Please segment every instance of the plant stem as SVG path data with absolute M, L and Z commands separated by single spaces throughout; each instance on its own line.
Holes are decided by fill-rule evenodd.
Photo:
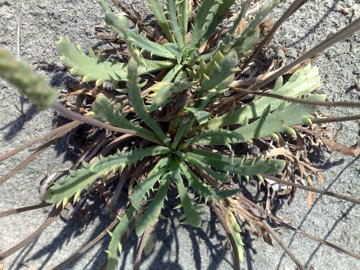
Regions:
M 1 218 L 15 214 L 16 214 L 20 213 L 34 210 L 50 206 L 52 205 L 50 203 L 42 202 L 42 203 L 34 205 L 18 208 L 5 211 L 0 213 L 0 218 Z
M 24 247 L 38 237 L 55 219 L 62 209 L 60 208 L 53 208 L 49 215 L 43 223 L 32 233 L 27 237 L 12 247 L 7 250 L 6 250 L 0 254 L 0 260 L 2 260 L 6 258 Z
M 330 37 L 326 39 L 315 47 L 299 57 L 295 60 L 289 64 L 285 66 L 279 70 L 263 81 L 257 83 L 250 87 L 250 90 L 256 90 L 268 84 L 276 79 L 297 65 L 312 57 L 328 48 L 334 44 L 348 37 L 360 29 L 360 17 L 347 26 Z
M 32 154 L 28 157 L 22 161 L 12 169 L 4 175 L 2 176 L 0 176 L 0 185 L 1 185 L 11 178 L 33 161 L 42 153 L 54 142 L 58 139 L 57 137 L 57 139 L 53 139 L 50 141 L 42 145 Z
M 334 107 L 345 107 L 356 108 L 360 108 L 360 102 L 341 101 L 339 102 L 321 101 L 307 100 L 299 98 L 289 97 L 281 95 L 271 93 L 241 89 L 234 89 L 236 90 L 243 93 L 255 95 L 268 97 L 296 103 L 304 104 L 321 106 Z
M 250 206 L 255 208 L 268 217 L 276 222 L 280 225 L 285 226 L 286 228 L 291 230 L 319 243 L 326 245 L 338 251 L 353 257 L 360 260 L 360 255 L 353 252 L 349 250 L 343 248 L 333 243 L 312 235 L 298 228 L 293 226 L 290 224 L 285 222 L 276 216 L 272 215 L 272 214 L 267 212 L 260 206 L 248 199 L 242 195 L 238 194 L 237 196 L 243 201 Z M 261 218 L 260 215 L 259 218 Z M 231 200 L 230 203 L 231 205 Z
M 317 124 L 322 123 L 339 122 L 349 121 L 360 120 L 360 114 L 356 114 L 354 115 L 344 116 L 336 117 L 318 118 L 316 118 L 312 119 L 312 123 L 316 123 Z
M 0 162 L 4 161 L 5 160 L 30 147 L 36 144 L 52 138 L 54 137 L 58 137 L 59 133 L 62 136 L 69 132 L 81 124 L 81 123 L 77 121 L 74 121 L 69 123 L 50 131 L 42 136 L 34 138 L 18 147 L 8 152 L 1 156 L 0 157 Z
M 142 257 L 143 252 L 146 245 L 146 241 L 147 239 L 154 229 L 154 226 L 150 226 L 146 228 L 142 236 L 138 247 L 136 256 L 133 268 L 133 270 L 139 270 L 141 265 Z
M 265 176 L 265 178 L 267 178 L 281 184 L 288 185 L 293 187 L 298 188 L 309 191 L 325 195 L 329 196 L 343 200 L 351 202 L 355 204 L 360 204 L 360 200 L 350 197 L 339 194 L 338 194 L 321 189 L 310 187 L 298 184 L 288 181 L 283 180 L 272 176 Z
M 121 133 L 130 134 L 140 137 L 160 145 L 165 145 L 159 139 L 151 137 L 137 131 L 122 128 L 113 126 L 92 118 L 73 112 L 69 110 L 62 105 L 56 102 L 52 105 L 52 108 L 59 112 L 63 117 L 81 122 L 101 128 L 103 128 L 112 131 Z
M 251 56 L 246 61 L 242 66 L 241 69 L 244 70 L 248 65 L 262 49 L 264 46 L 268 44 L 274 34 L 280 27 L 283 23 L 285 21 L 294 13 L 305 4 L 309 0 L 295 0 L 284 13 L 279 20 L 276 21 L 276 22 L 270 31 L 265 38 L 259 44 L 256 48 Z
M 239 254 L 236 249 L 237 249 L 236 241 L 232 235 L 227 225 L 227 223 L 224 216 L 223 216 L 226 211 L 226 210 L 222 208 L 219 204 L 214 201 L 209 201 L 209 203 L 215 214 L 219 220 L 226 233 L 232 247 L 233 254 L 234 260 L 234 270 L 240 270 L 240 259 Z
M 297 266 L 300 270 L 306 270 L 302 263 L 300 262 L 292 252 L 284 243 L 280 238 L 279 236 L 266 221 L 262 221 L 262 223 L 265 229 L 278 243 L 289 256 Z

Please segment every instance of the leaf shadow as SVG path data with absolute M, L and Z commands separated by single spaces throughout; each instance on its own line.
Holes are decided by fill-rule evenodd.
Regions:
M 350 161 L 336 176 L 325 189 L 327 191 L 331 189 L 333 185 L 338 184 L 338 180 L 342 178 L 341 177 L 343 173 L 360 159 L 360 155 L 358 155 L 358 156 Z M 315 208 L 320 202 L 320 201 L 323 196 L 323 194 L 319 194 L 318 196 L 311 207 L 307 212 L 297 227 L 301 228 L 308 219 Z M 344 219 L 348 213 L 352 210 L 355 205 L 353 203 L 342 215 L 341 217 L 336 220 L 332 226 L 324 236 L 324 240 L 326 240 L 331 234 L 335 229 L 336 227 L 340 222 L 340 221 Z M 305 266 L 308 266 L 311 261 L 322 245 L 323 244 L 319 244 L 310 254 Z M 276 269 L 279 270 L 284 259 L 286 255 L 284 251 L 280 258 L 277 266 Z M 294 233 L 293 234 L 287 245 L 289 247 L 294 243 L 296 235 L 298 234 Z
M 20 114 L 16 119 L 8 123 L 1 127 L 0 126 L 0 131 L 3 132 L 7 131 L 4 135 L 3 137 L 5 141 L 9 141 L 15 138 L 28 122 L 32 120 L 38 113 L 38 112 L 35 105 L 31 105 L 26 110 L 24 105 L 28 103 L 27 99 L 21 96 L 19 96 L 19 106 L 15 105 L 14 105 Z
M 328 9 L 326 13 L 322 16 L 321 17 L 314 25 L 310 27 L 308 31 L 299 37 L 294 41 L 288 44 L 287 43 L 287 47 L 291 48 L 297 45 L 302 42 L 309 36 L 312 34 L 315 34 L 315 30 L 318 29 L 320 29 L 321 24 L 330 16 L 332 12 L 339 12 L 336 8 L 339 3 L 342 0 L 335 0 L 332 4 Z M 349 18 L 349 22 L 351 22 L 352 18 Z

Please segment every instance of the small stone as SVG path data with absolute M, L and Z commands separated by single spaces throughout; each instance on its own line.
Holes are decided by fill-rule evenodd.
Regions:
M 356 81 L 356 83 L 355 81 L 353 87 L 358 91 L 360 91 L 360 81 Z

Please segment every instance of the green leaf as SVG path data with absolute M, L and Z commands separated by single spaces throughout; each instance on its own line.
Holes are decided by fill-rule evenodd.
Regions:
M 198 160 L 203 163 L 216 169 L 225 172 L 232 173 L 239 176 L 244 175 L 252 176 L 259 174 L 275 174 L 281 172 L 285 166 L 285 162 L 281 160 L 262 160 L 258 159 L 252 160 L 246 160 L 245 157 L 241 158 L 230 157 L 220 154 L 207 151 L 194 149 L 190 152 L 186 153 L 193 158 Z
M 131 205 L 120 219 L 120 221 L 115 228 L 111 234 L 111 240 L 108 247 L 107 253 L 108 255 L 107 270 L 115 270 L 117 265 L 118 259 L 118 253 L 122 253 L 122 248 L 121 239 L 124 235 L 128 236 L 130 232 L 130 224 L 136 213 L 135 209 Z
M 222 0 L 213 16 L 213 17 L 209 26 L 205 34 L 204 35 L 204 39 L 206 39 L 210 37 L 215 31 L 216 29 L 224 19 L 226 14 L 227 13 L 228 13 L 231 7 L 235 2 L 237 0 Z
M 66 66 L 70 68 L 70 73 L 74 75 L 79 75 L 83 76 L 83 81 L 85 82 L 96 81 L 96 85 L 100 85 L 106 81 L 114 82 L 126 79 L 126 64 L 122 63 L 119 64 L 108 61 L 94 57 L 93 53 L 89 56 L 85 54 L 79 46 L 77 47 L 71 42 L 69 38 L 61 37 L 57 45 L 57 50 L 60 55 L 60 59 Z
M 176 77 L 179 72 L 183 67 L 183 65 L 182 64 L 178 64 L 173 67 L 173 68 L 169 70 L 165 77 L 163 78 L 162 82 L 170 82 Z
M 255 138 L 259 138 L 268 136 L 274 133 L 281 132 L 294 125 L 306 123 L 309 115 L 316 111 L 316 105 L 301 104 L 289 103 L 286 107 L 282 109 L 278 109 L 272 113 L 265 111 L 261 117 L 261 118 L 250 124 L 239 128 L 234 131 L 238 133 L 243 137 L 245 141 Z M 319 94 L 310 97 L 305 100 L 324 101 L 327 95 Z
M 200 215 L 196 210 L 196 209 L 193 205 L 189 196 L 188 197 L 188 192 L 185 187 L 183 183 L 182 178 L 181 181 L 177 181 L 176 183 L 181 203 L 182 207 L 183 207 L 185 216 L 185 220 L 184 223 L 190 225 L 194 227 L 200 227 L 201 223 L 201 219 Z
M 192 170 L 188 168 L 186 164 L 182 163 L 180 163 L 180 168 L 183 174 L 184 174 L 190 185 L 199 196 L 205 200 L 205 202 L 212 199 L 213 194 L 212 193 L 208 186 L 203 183 L 199 178 Z
M 181 144 L 180 149 L 185 149 L 188 147 L 193 144 L 208 145 L 227 145 L 230 143 L 236 143 L 242 141 L 244 141 L 244 137 L 239 133 L 237 132 L 220 129 L 221 130 L 217 130 L 205 131 L 201 132 L 197 135 L 191 138 L 182 145 Z M 205 140 L 202 139 L 207 139 Z
M 159 182 L 163 176 L 165 172 L 165 168 L 166 168 L 169 162 L 169 157 L 165 157 L 161 159 L 160 159 L 156 166 L 151 170 L 146 178 L 142 183 L 138 183 L 132 194 L 129 197 L 134 208 L 138 210 L 141 206 L 141 204 L 142 200 L 146 197 L 150 190 L 152 190 L 157 182 Z
M 180 29 L 180 31 L 184 41 L 185 42 L 186 37 L 188 30 L 188 24 L 190 9 L 188 0 L 180 0 L 178 6 L 179 13 L 178 16 L 178 22 Z
M 266 97 L 262 97 L 257 99 L 256 99 L 243 108 L 231 111 L 219 117 L 212 119 L 207 123 L 207 127 L 212 130 L 216 130 L 221 127 L 238 124 L 243 124 L 244 121 L 259 117 L 263 114 L 264 110 L 270 105 L 273 110 L 277 109 L 283 102 L 282 100 Z M 289 79 L 287 83 L 281 86 L 282 82 L 282 77 L 279 78 L 272 92 L 280 95 L 292 97 L 298 97 L 309 93 L 317 89 L 321 86 L 319 72 L 317 68 L 313 67 L 309 64 L 304 68 L 295 72 Z
M 241 12 L 235 17 L 235 19 L 230 28 L 227 32 L 223 40 L 220 44 L 217 49 L 213 51 L 215 53 L 219 51 L 226 54 L 231 48 L 232 43 L 231 42 L 240 22 L 245 16 L 246 13 L 250 5 L 251 1 L 252 0 L 247 0 L 242 4 L 241 8 Z
M 275 0 L 263 5 L 260 9 L 256 14 L 255 17 L 248 25 L 240 35 L 239 37 L 234 40 L 232 44 L 232 48 L 235 48 L 242 45 L 244 41 L 252 35 L 256 30 L 256 29 L 265 18 L 281 1 L 282 0 Z
M 171 145 L 171 149 L 174 150 L 176 149 L 180 141 L 186 133 L 188 130 L 192 121 L 191 117 L 187 116 L 184 116 L 181 120 L 177 128 L 175 136 Z
M 146 228 L 152 224 L 159 216 L 161 212 L 161 210 L 164 204 L 164 201 L 166 197 L 170 181 L 170 177 L 167 177 L 169 178 L 163 180 L 160 184 L 159 188 L 156 194 L 146 209 L 142 216 L 139 217 L 138 220 L 136 228 L 136 234 L 139 236 L 143 234 Z
M 153 98 L 151 106 L 149 110 L 150 112 L 165 106 L 166 105 L 171 101 L 171 98 L 173 94 L 179 93 L 189 89 L 193 86 L 192 82 L 183 81 L 173 82 L 175 83 L 166 82 L 162 81 L 162 82 L 155 83 L 155 84 L 148 89 L 148 90 L 154 92 L 148 96 Z
M 137 64 L 135 60 L 131 58 L 128 65 L 128 86 L 129 100 L 135 111 L 140 118 L 144 121 L 146 125 L 150 127 L 159 138 L 165 145 L 169 145 L 169 140 L 165 134 L 154 119 L 146 112 L 144 102 L 141 96 L 140 87 L 138 84 L 137 69 Z
M 52 203 L 67 202 L 72 196 L 79 197 L 81 192 L 89 187 L 95 181 L 100 177 L 107 176 L 109 173 L 118 169 L 123 169 L 125 166 L 129 166 L 149 156 L 164 155 L 169 154 L 169 149 L 165 147 L 157 146 L 141 149 L 136 149 L 130 152 L 124 153 L 119 152 L 119 153 L 102 158 L 92 164 L 83 163 L 83 168 L 74 171 L 70 171 L 69 175 L 59 180 L 47 190 L 43 198 L 44 200 Z
M 213 178 L 217 181 L 220 181 L 224 183 L 228 183 L 230 181 L 230 177 L 226 175 L 226 174 L 222 172 L 218 172 L 212 169 L 207 165 L 204 163 L 203 163 L 197 159 L 196 159 L 192 157 L 186 153 L 185 155 L 186 157 L 186 161 L 190 162 L 192 164 L 200 169 L 205 171 Z
M 164 47 L 176 56 L 177 59 L 179 59 L 181 55 L 181 53 L 179 47 L 176 43 L 167 43 L 163 44 Z
M 170 22 L 176 41 L 180 49 L 183 47 L 184 47 L 184 38 L 181 33 L 180 30 L 178 23 L 176 10 L 177 8 L 175 2 L 177 1 L 173 0 L 167 0 L 167 14 L 170 20 Z
M 192 34 L 189 43 L 191 48 L 192 47 L 198 47 L 201 42 L 203 37 L 207 30 L 210 23 L 211 22 L 215 12 L 217 11 L 218 5 L 219 7 L 218 1 L 214 0 L 208 0 L 206 1 L 202 1 L 200 5 L 198 7 L 196 11 L 194 26 L 193 25 Z
M 172 61 L 171 61 L 151 60 L 142 58 L 140 64 L 139 68 L 138 66 L 138 71 L 139 75 L 149 74 L 154 72 L 166 69 L 170 69 L 174 67 L 175 65 L 176 64 Z
M 154 133 L 140 126 L 136 125 L 132 122 L 125 118 L 125 116 L 121 114 L 121 108 L 114 110 L 113 106 L 115 105 L 115 101 L 109 99 L 103 95 L 98 95 L 95 101 L 92 106 L 93 112 L 98 119 L 108 122 L 113 125 L 135 131 L 136 134 L 145 134 L 146 137 L 157 138 Z
M 100 4 L 105 12 L 105 20 L 109 28 L 110 28 L 123 39 L 126 41 L 129 37 L 135 45 L 151 53 L 151 54 L 171 59 L 176 59 L 176 56 L 173 54 L 163 46 L 157 43 L 151 41 L 141 35 L 137 32 L 129 29 L 127 17 L 121 15 L 117 16 L 113 13 L 107 5 L 104 0 L 100 0 Z
M 260 31 L 258 28 L 251 32 L 249 33 L 247 37 L 240 45 L 235 48 L 237 54 L 239 58 L 246 57 L 250 55 L 252 50 L 254 49 L 260 38 Z
M 165 13 L 163 9 L 160 4 L 160 1 L 156 0 L 148 0 L 150 7 L 162 30 L 167 38 L 170 42 L 174 43 L 176 42 L 171 31 L 170 32 L 170 27 L 168 22 L 165 16 Z
M 197 108 L 186 107 L 185 110 L 191 112 L 194 116 L 200 125 L 206 123 L 210 117 L 211 115 L 212 114 L 206 111 L 195 109 Z
M 31 67 L 21 61 L 17 60 L 7 49 L 0 48 L 0 76 L 7 81 L 15 86 L 19 91 L 40 109 L 45 109 L 51 106 L 55 102 L 56 98 L 56 90 L 51 87 L 45 80 L 43 76 L 33 71 Z
M 216 68 L 214 68 L 210 74 L 201 81 L 201 85 L 200 92 L 204 92 L 209 90 L 212 89 L 216 89 L 221 90 L 228 87 L 229 82 L 231 81 L 227 80 L 229 77 L 233 78 L 234 70 L 234 69 L 238 63 L 237 54 L 233 51 L 232 51 L 224 57 L 223 58 L 220 63 L 213 63 L 216 64 Z M 223 84 L 224 80 L 227 83 Z
M 244 259 L 244 244 L 241 237 L 241 229 L 232 212 L 228 207 L 226 210 L 226 221 L 228 229 L 230 234 L 233 238 L 235 242 L 235 246 L 232 247 L 236 250 L 234 250 L 238 255 L 241 263 Z
M 99 58 L 97 58 L 91 49 L 87 56 L 80 47 L 74 45 L 67 37 L 62 37 L 57 45 L 57 50 L 60 55 L 60 59 L 66 66 L 70 68 L 70 73 L 74 75 L 79 75 L 83 77 L 82 80 L 85 82 L 96 81 L 96 85 L 98 86 L 102 84 L 106 81 L 115 82 L 127 79 L 127 65 L 124 63 L 119 63 Z M 139 74 L 141 75 L 173 67 L 174 63 L 170 61 L 163 61 L 143 59 L 142 64 L 139 68 Z
M 219 200 L 224 199 L 228 197 L 231 197 L 235 195 L 240 192 L 240 189 L 221 190 L 216 189 L 213 193 L 213 198 Z

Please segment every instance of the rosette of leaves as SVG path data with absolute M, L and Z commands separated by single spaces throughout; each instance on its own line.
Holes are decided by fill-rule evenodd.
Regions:
M 183 214 L 180 220 L 197 228 L 201 223 L 201 214 L 198 209 L 198 204 L 205 204 L 211 201 L 221 201 L 227 197 L 235 195 L 239 190 L 231 184 L 234 176 L 256 177 L 262 182 L 265 175 L 280 173 L 284 167 L 284 161 L 276 159 L 237 157 L 232 154 L 232 145 L 239 142 L 247 142 L 255 138 L 270 136 L 276 133 L 285 131 L 293 135 L 295 131 L 290 127 L 296 124 L 309 123 L 309 117 L 316 109 L 315 105 L 292 104 L 267 97 L 257 99 L 241 109 L 231 111 L 221 116 L 214 116 L 209 111 L 214 100 L 221 99 L 238 64 L 236 53 L 232 52 L 225 56 L 219 53 L 204 69 L 210 70 L 209 76 L 210 80 L 201 80 L 196 84 L 181 80 L 154 91 L 188 92 L 195 97 L 187 101 L 181 110 L 167 125 L 167 130 L 149 113 L 156 108 L 165 108 L 170 99 L 165 98 L 161 100 L 154 99 L 147 104 L 141 94 L 141 84 L 138 77 L 138 63 L 135 57 L 130 59 L 128 64 L 127 93 L 131 107 L 141 121 L 137 124 L 128 121 L 122 113 L 121 106 L 105 96 L 100 96 L 94 101 L 93 110 L 94 116 L 115 126 L 121 126 L 140 130 L 155 141 L 160 141 L 160 145 L 136 148 L 127 152 L 118 152 L 110 156 L 102 157 L 92 164 L 83 163 L 83 168 L 72 172 L 49 188 L 44 197 L 46 201 L 64 206 L 71 200 L 75 203 L 81 195 L 99 179 L 105 179 L 111 173 L 121 174 L 125 168 L 135 166 L 148 157 L 149 168 L 143 180 L 138 180 L 129 197 L 129 206 L 119 219 L 119 223 L 111 234 L 112 238 L 108 250 L 108 269 L 115 269 L 118 253 L 123 249 L 121 240 L 133 230 L 141 237 L 147 229 L 154 226 L 159 218 L 171 186 L 177 189 Z M 318 70 L 309 66 L 293 74 L 287 83 L 283 84 L 280 77 L 272 91 L 277 94 L 306 95 L 320 86 Z M 242 243 L 239 239 L 239 224 L 231 217 L 232 235 L 238 239 L 237 245 L 233 247 L 237 254 L 242 254 Z M 311 95 L 307 100 L 324 101 L 325 95 Z M 135 49 L 131 49 L 134 55 L 140 55 Z M 222 147 L 228 148 L 227 155 Z
M 107 251 L 108 255 L 107 269 L 116 269 L 118 256 L 128 235 L 133 231 L 145 242 L 151 237 L 151 233 L 160 218 L 171 189 L 177 191 L 179 207 L 183 211 L 179 221 L 198 228 L 202 221 L 200 207 L 205 204 L 211 206 L 222 224 L 230 241 L 235 261 L 234 266 L 237 270 L 243 257 L 241 219 L 263 230 L 267 228 L 262 219 L 233 198 L 241 196 L 237 187 L 239 179 L 255 178 L 262 184 L 266 176 L 279 174 L 284 169 L 285 161 L 277 158 L 267 158 L 263 155 L 253 156 L 236 156 L 232 145 L 239 143 L 249 143 L 254 139 L 271 137 L 276 139 L 278 133 L 286 133 L 290 136 L 297 137 L 293 125 L 311 125 L 311 116 L 316 110 L 316 105 L 327 105 L 324 95 L 311 93 L 320 87 L 319 69 L 308 64 L 297 70 L 286 80 L 281 76 L 302 60 L 295 61 L 254 86 L 249 90 L 258 90 L 272 81 L 276 81 L 266 93 L 255 91 L 249 93 L 261 96 L 221 112 L 215 107 L 228 99 L 228 93 L 234 90 L 234 81 L 251 51 L 256 47 L 259 37 L 258 27 L 265 17 L 280 1 L 271 1 L 260 10 L 239 35 L 234 34 L 251 1 L 245 1 L 240 12 L 226 33 L 218 43 L 202 52 L 203 46 L 218 29 L 226 14 L 235 1 L 202 1 L 193 16 L 190 12 L 189 1 L 170 0 L 162 2 L 149 0 L 150 6 L 161 28 L 166 41 L 161 44 L 148 39 L 135 29 L 129 29 L 127 17 L 114 15 L 104 0 L 99 2 L 105 12 L 107 25 L 126 43 L 126 48 L 130 56 L 127 63 L 119 62 L 115 59 L 99 59 L 91 49 L 88 55 L 63 37 L 58 44 L 58 50 L 65 65 L 69 67 L 71 73 L 82 76 L 84 82 L 96 81 L 96 86 L 101 86 L 106 80 L 116 84 L 124 80 L 128 87 L 120 91 L 127 96 L 126 102 L 120 102 L 105 95 L 99 95 L 92 106 L 92 111 L 87 117 L 70 112 L 55 102 L 53 107 L 67 117 L 118 133 L 122 133 L 141 138 L 130 150 L 120 150 L 95 158 L 89 163 L 83 162 L 81 167 L 70 171 L 68 175 L 57 181 L 46 190 L 43 199 L 60 209 L 71 203 L 76 204 L 81 197 L 86 195 L 99 183 L 111 186 L 110 179 L 128 175 L 128 204 L 119 213 L 109 233 L 111 238 Z M 54 90 L 36 92 L 27 81 L 18 80 L 28 74 L 40 86 L 43 82 L 21 63 L 13 59 L 1 50 L 0 55 L 6 55 L 6 61 L 0 61 L 0 71 L 5 79 L 14 84 L 28 97 L 43 108 L 53 102 Z M 146 82 L 144 75 L 167 70 L 159 82 Z M 46 102 L 38 102 L 39 96 L 46 96 Z M 342 38 L 355 30 L 356 23 Z M 335 35 L 333 42 L 341 37 Z M 325 49 L 329 44 L 320 46 Z M 74 259 L 75 254 L 66 263 Z M 194 17 L 192 24 L 189 17 Z M 346 103 L 351 106 L 359 105 Z

